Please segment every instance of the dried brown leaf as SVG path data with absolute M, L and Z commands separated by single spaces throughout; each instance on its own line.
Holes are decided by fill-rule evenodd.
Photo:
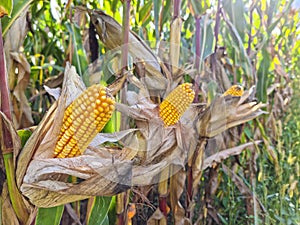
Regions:
M 21 188 L 22 193 L 30 199 L 36 205 L 42 207 L 49 207 L 66 203 L 81 199 L 85 199 L 89 196 L 103 195 L 103 196 L 116 194 L 129 188 L 126 184 L 131 185 L 131 163 L 126 161 L 120 162 L 111 158 L 99 158 L 99 156 L 84 155 L 84 156 L 62 159 L 38 159 L 32 160 L 28 168 L 29 173 L 26 174 Z M 83 179 L 84 181 L 78 184 L 69 183 L 64 180 L 58 180 L 54 179 L 59 175 L 71 175 Z
M 25 94 L 26 88 L 28 87 L 30 76 L 30 66 L 24 54 L 14 52 L 10 54 L 12 59 L 14 63 L 14 67 L 18 69 L 18 73 L 17 80 L 16 84 L 14 88 L 13 94 L 16 98 L 18 103 L 14 108 L 18 108 L 19 110 L 15 110 L 14 111 L 16 121 L 17 125 L 18 128 L 31 126 L 34 122 L 32 116 L 31 108 Z M 19 111 L 18 115 L 17 113 Z
M 133 58 L 133 62 L 142 63 L 144 64 L 146 71 L 145 82 L 149 88 L 156 91 L 166 89 L 167 81 L 161 72 L 161 68 L 157 58 L 145 42 L 137 35 L 136 35 L 132 30 L 129 34 L 128 48 L 129 52 Z M 113 50 L 119 49 L 123 45 L 122 32 L 122 28 L 120 24 L 111 17 L 99 10 L 89 11 L 92 21 L 95 26 L 100 39 L 103 43 L 108 49 Z M 117 70 L 120 71 L 121 67 Z
M 252 147 L 262 142 L 263 141 L 258 140 L 258 141 L 251 142 L 243 144 L 242 145 L 227 149 L 216 153 L 204 159 L 204 161 L 202 169 L 204 170 L 209 167 L 213 167 L 215 163 L 220 163 L 224 160 L 231 156 L 237 155 L 241 154 L 241 152 L 248 148 Z
M 10 57 L 8 53 L 11 52 L 18 52 L 20 47 L 23 43 L 23 41 L 27 33 L 26 15 L 29 8 L 29 6 L 25 7 L 20 15 L 14 22 L 5 36 L 4 51 L 5 49 L 6 59 L 8 58 L 6 57 Z M 7 68 L 10 68 L 8 64 L 7 63 Z
M 59 75 L 49 77 L 45 79 L 44 84 L 46 86 L 50 88 L 53 88 L 60 87 L 63 82 L 64 77 L 63 74 L 64 73 L 60 73 Z
M 172 73 L 174 77 L 178 72 L 180 55 L 180 49 L 181 37 L 182 19 L 181 17 L 177 17 L 172 21 L 170 31 L 170 61 L 172 68 Z
M 191 224 L 188 218 L 185 217 L 185 210 L 181 204 L 179 200 L 179 199 L 182 194 L 185 187 L 186 174 L 184 170 L 182 168 L 180 171 L 175 173 L 175 174 L 171 171 L 171 174 L 174 174 L 170 179 L 170 198 L 171 208 L 174 215 L 173 216 L 175 220 L 175 225 L 180 225 Z M 172 166 L 170 169 L 171 170 L 173 170 Z
M 13 120 L 17 128 L 26 127 L 32 125 L 33 121 L 29 104 L 24 92 L 28 85 L 29 81 L 30 70 L 30 66 L 26 58 L 23 53 L 20 53 L 20 48 L 27 33 L 26 18 L 26 14 L 29 7 L 26 7 L 20 16 L 13 24 L 10 29 L 7 33 L 5 37 L 4 47 L 6 63 L 6 66 L 8 74 L 9 89 L 13 92 L 14 99 L 12 99 L 13 107 Z M 17 68 L 18 73 L 15 72 Z
M 212 137 L 232 127 L 242 124 L 259 116 L 267 112 L 261 110 L 261 108 L 266 106 L 265 104 L 254 102 L 247 102 L 247 98 L 251 95 L 254 90 L 252 87 L 250 90 L 245 92 L 243 96 L 241 97 L 225 96 L 227 97 L 220 96 L 216 97 L 209 107 L 202 113 L 201 112 L 196 120 L 196 125 L 195 125 L 200 136 L 205 137 Z
M 146 99 L 139 101 L 138 98 L 136 104 L 130 106 L 122 104 L 117 104 L 117 109 L 123 113 L 135 119 L 138 126 L 140 136 L 128 137 L 129 138 L 123 141 L 127 148 L 140 152 L 143 156 L 137 160 L 138 165 L 133 167 L 133 184 L 140 185 L 145 185 L 159 182 L 160 176 L 160 172 L 172 165 L 176 166 L 176 172 L 174 169 L 172 175 L 182 168 L 183 168 L 187 160 L 188 153 L 190 148 L 194 148 L 196 144 L 196 136 L 190 129 L 182 124 L 178 124 L 172 127 L 165 127 L 158 115 L 157 106 Z M 145 145 L 140 146 L 140 143 L 145 143 Z
M 147 223 L 147 225 L 154 225 L 161 224 L 158 222 L 162 220 L 165 219 L 165 217 L 159 208 L 156 209 L 156 210 L 148 220 Z
M 126 136 L 130 135 L 129 134 L 134 132 L 138 130 L 139 129 L 127 129 L 129 130 L 124 130 L 119 132 L 109 133 L 101 133 L 97 134 L 97 135 L 90 144 L 91 147 L 96 147 L 106 142 L 116 142 L 120 140 Z
M 193 186 L 194 190 L 196 190 L 195 188 L 197 187 L 200 181 L 202 174 L 203 168 L 204 154 L 207 142 L 207 139 L 205 138 L 201 138 L 199 141 L 199 143 L 195 152 L 193 156 L 189 162 L 189 165 L 192 169 L 193 182 Z M 196 194 L 195 192 L 194 194 Z
M 12 225 L 10 224 L 19 225 L 20 223 L 17 217 L 11 204 L 7 187 L 7 185 L 8 184 L 4 183 L 2 192 L 0 197 L 1 205 L 1 224 L 6 225 Z

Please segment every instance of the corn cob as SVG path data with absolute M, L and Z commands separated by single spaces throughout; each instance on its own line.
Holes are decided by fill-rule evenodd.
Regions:
M 169 126 L 177 123 L 181 117 L 193 101 L 195 94 L 193 90 L 191 88 L 192 84 L 186 83 L 180 85 L 171 92 L 166 98 L 159 106 L 159 113 L 161 118 L 166 126 Z
M 73 157 L 82 154 L 96 135 L 101 131 L 111 117 L 114 110 L 115 101 L 112 95 L 108 91 L 108 89 L 98 84 L 90 87 L 86 90 L 68 106 L 64 114 L 63 121 L 54 152 L 54 158 L 60 158 Z
M 238 85 L 234 85 L 232 86 L 227 90 L 223 93 L 223 96 L 231 95 L 234 96 L 242 96 L 244 92 L 244 88 L 242 86 Z

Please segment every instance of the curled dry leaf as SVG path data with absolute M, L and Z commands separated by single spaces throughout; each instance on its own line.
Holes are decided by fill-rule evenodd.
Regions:
M 13 144 L 14 158 L 14 163 L 16 166 L 16 157 L 18 154 L 21 148 L 21 142 L 19 137 L 12 123 L 6 116 L 3 112 L 0 111 L 0 125 L 1 131 L 3 131 L 5 126 L 6 128 L 6 129 L 12 137 Z M 10 152 L 4 152 L 4 148 L 2 151 L 3 154 L 12 153 Z M 1 140 L 3 136 L 3 133 L 1 133 Z M 10 149 L 6 149 L 10 151 L 12 150 Z
M 186 126 L 188 126 L 195 129 L 196 134 L 198 135 L 199 143 L 197 151 L 204 151 L 207 137 L 208 138 L 214 137 L 220 134 L 227 129 L 237 125 L 242 124 L 255 118 L 267 112 L 260 109 L 266 105 L 264 104 L 255 102 L 250 100 L 254 92 L 254 87 L 247 91 L 241 97 L 227 96 L 217 96 L 211 104 L 204 110 L 202 105 L 194 105 L 184 114 L 182 120 L 181 118 L 182 123 L 190 124 Z M 189 166 L 193 166 L 198 172 L 202 169 L 202 165 L 203 159 L 197 158 L 189 161 Z M 195 163 L 198 165 L 191 165 Z M 200 154 L 203 155 L 203 152 Z
M 5 37 L 4 46 L 8 75 L 9 87 L 13 93 L 12 97 L 13 109 L 13 122 L 17 128 L 32 126 L 33 122 L 31 111 L 28 101 L 25 95 L 25 91 L 29 83 L 30 73 L 30 66 L 24 54 L 20 52 L 20 48 L 27 33 L 26 19 L 26 15 L 28 8 L 27 6 L 17 20 L 13 24 L 10 29 L 7 33 Z
M 258 144 L 262 142 L 263 141 L 254 141 L 256 142 L 251 142 L 243 144 L 242 145 L 231 148 L 224 150 L 221 151 L 210 156 L 205 159 L 204 160 L 203 166 L 202 169 L 205 170 L 206 168 L 214 166 L 215 163 L 220 163 L 224 160 L 231 156 L 238 155 L 244 150 L 248 148 Z
M 15 116 L 14 120 L 17 125 L 18 128 L 31 126 L 34 122 L 32 116 L 31 108 L 29 104 L 28 100 L 25 94 L 26 88 L 28 87 L 30 76 L 30 66 L 24 54 L 22 53 L 18 53 L 14 52 L 10 54 L 12 59 L 14 63 L 15 68 L 18 68 L 18 74 L 16 86 L 14 88 L 13 94 L 17 101 L 13 101 L 14 115 Z
M 195 122 L 195 126 L 198 134 L 202 137 L 212 137 L 230 128 L 246 122 L 255 118 L 267 112 L 260 109 L 266 106 L 265 104 L 254 101 L 247 102 L 248 98 L 254 91 L 254 86 L 250 90 L 246 91 L 241 97 L 227 96 L 220 96 L 216 97 L 210 106 L 203 112 L 198 115 Z
M 137 35 L 134 32 L 130 31 L 129 36 L 128 47 L 129 53 L 133 58 L 133 62 L 136 64 L 142 63 L 146 71 L 144 78 L 149 90 L 165 90 L 167 85 L 167 81 L 161 72 L 161 67 L 159 62 L 157 58 L 146 43 Z M 95 10 L 91 11 L 88 11 L 90 15 L 92 21 L 100 38 L 103 43 L 108 49 L 113 50 L 120 49 L 123 43 L 122 26 L 113 18 L 103 12 L 99 10 Z M 121 71 L 121 64 L 120 69 Z
M 158 207 L 156 210 L 151 216 L 148 220 L 147 223 L 147 225 L 154 225 L 158 224 L 158 221 L 165 220 L 165 216 L 164 215 Z

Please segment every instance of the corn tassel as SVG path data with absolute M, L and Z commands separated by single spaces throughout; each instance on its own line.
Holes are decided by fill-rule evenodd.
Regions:
M 243 95 L 244 91 L 244 88 L 242 86 L 238 85 L 234 85 L 232 86 L 227 90 L 223 93 L 223 96 L 231 95 L 234 96 L 239 96 L 239 97 Z
M 159 113 L 161 118 L 166 126 L 169 126 L 177 123 L 181 117 L 193 101 L 195 94 L 193 90 L 191 88 L 192 84 L 186 83 L 180 85 L 171 92 L 166 98 L 159 106 Z
M 96 135 L 102 130 L 110 118 L 114 110 L 115 101 L 112 95 L 108 91 L 108 89 L 98 84 L 90 87 L 86 90 L 68 106 L 64 114 L 63 121 L 54 152 L 54 158 L 60 158 L 73 157 L 82 154 Z

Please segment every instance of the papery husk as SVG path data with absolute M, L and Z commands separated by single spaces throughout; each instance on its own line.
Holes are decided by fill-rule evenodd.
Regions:
M 129 150 L 129 151 L 138 149 L 139 154 L 135 156 L 136 165 L 133 166 L 133 185 L 148 185 L 161 182 L 174 174 L 184 167 L 187 161 L 188 153 L 188 149 L 192 149 L 195 148 L 196 142 L 196 135 L 181 123 L 171 127 L 165 127 L 158 114 L 158 108 L 145 99 L 143 102 L 139 102 L 138 107 L 134 106 L 129 106 L 121 104 L 117 104 L 117 109 L 122 112 L 135 119 L 139 129 L 138 135 L 135 135 L 124 139 L 124 142 Z M 162 171 L 169 168 L 172 164 L 173 168 L 172 173 L 166 173 L 168 176 L 163 177 Z M 140 143 L 146 143 L 141 145 Z
M 239 97 L 229 96 L 225 97 L 221 95 L 217 96 L 205 110 L 202 105 L 192 105 L 183 116 L 180 120 L 188 126 L 197 136 L 197 140 L 198 142 L 196 148 L 189 149 L 189 153 L 188 164 L 191 169 L 193 191 L 191 193 L 192 196 L 187 196 L 191 199 L 193 199 L 200 181 L 203 170 L 209 166 L 215 165 L 215 163 L 219 163 L 224 159 L 230 155 L 238 154 L 244 149 L 260 142 L 258 141 L 233 148 L 215 155 L 210 158 L 205 159 L 206 144 L 208 139 L 218 135 L 230 128 L 237 125 L 242 124 L 264 113 L 267 113 L 260 109 L 266 105 L 251 100 L 255 89 L 254 87 L 245 92 L 243 96 Z M 173 210 L 176 220 L 176 214 L 178 221 L 174 224 L 188 224 L 192 216 L 193 208 L 194 207 L 193 202 L 189 202 L 184 215 L 180 206 L 180 194 L 177 198 L 173 197 L 173 202 L 177 202 L 176 206 Z M 189 218 L 186 218 L 186 214 Z
M 262 103 L 258 103 L 255 101 L 248 101 L 248 99 L 254 92 L 254 86 L 244 93 L 242 97 L 228 96 L 217 96 L 209 107 L 203 112 L 198 114 L 195 122 L 195 126 L 200 137 L 213 137 L 230 128 L 244 123 L 253 119 L 261 115 L 267 113 L 260 109 L 267 105 Z
M 9 88 L 12 93 L 11 97 L 12 107 L 13 108 L 12 113 L 13 122 L 16 128 L 20 129 L 19 128 L 31 126 L 34 122 L 32 116 L 31 108 L 25 93 L 29 83 L 30 75 L 30 66 L 28 62 L 24 53 L 20 52 L 20 48 L 27 34 L 27 24 L 26 17 L 29 6 L 25 7 L 20 16 L 12 25 L 5 37 L 4 46 L 6 64 L 7 72 L 8 76 Z M 16 74 L 16 69 L 19 71 Z
M 128 49 L 129 53 L 133 58 L 133 63 L 137 64 L 142 63 L 146 71 L 145 76 L 143 78 L 148 87 L 149 90 L 160 91 L 165 90 L 167 86 L 167 80 L 161 72 L 161 67 L 158 59 L 145 42 L 137 35 L 131 31 L 129 32 Z M 102 11 L 98 10 L 94 10 L 92 11 L 88 11 L 90 15 L 92 21 L 100 38 L 103 43 L 108 49 L 113 50 L 120 49 L 123 43 L 122 32 L 122 26 L 113 18 L 106 14 Z M 120 65 L 120 71 L 122 66 Z
M 252 148 L 262 142 L 261 140 L 257 140 L 259 141 L 249 142 L 244 144 L 231 148 L 223 150 L 208 157 L 206 157 L 203 163 L 202 169 L 204 170 L 209 167 L 212 167 L 217 164 L 220 163 L 231 156 L 238 155 L 243 151 L 246 149 Z
M 4 183 L 2 191 L 0 198 L 1 204 L 2 206 L 0 210 L 1 210 L 0 212 L 2 216 L 1 220 L 1 224 L 6 225 L 12 224 L 17 225 L 21 224 L 18 220 L 18 219 L 12 206 L 9 196 L 7 185 L 7 183 Z

